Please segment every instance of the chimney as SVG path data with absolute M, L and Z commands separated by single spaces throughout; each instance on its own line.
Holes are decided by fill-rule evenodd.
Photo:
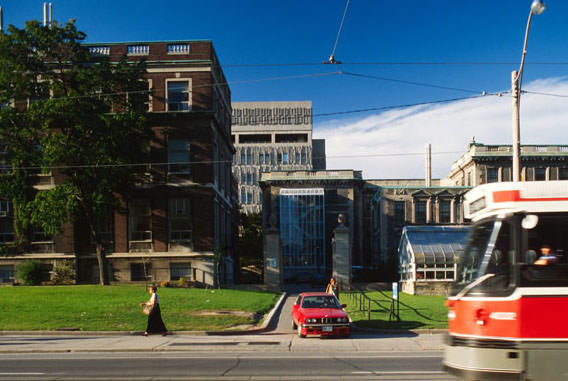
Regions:
M 426 144 L 425 149 L 425 186 L 430 188 L 431 184 L 432 177 L 431 170 L 431 144 Z
M 50 28 L 52 27 L 53 19 L 53 6 L 51 2 L 49 4 L 49 11 L 48 20 L 48 24 Z
M 47 26 L 47 4 L 45 1 L 43 4 L 43 25 L 44 27 Z
M 3 13 L 1 5 L 0 7 L 0 33 L 4 32 L 3 31 Z

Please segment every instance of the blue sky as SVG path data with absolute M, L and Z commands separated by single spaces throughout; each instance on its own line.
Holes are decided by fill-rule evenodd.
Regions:
M 386 111 L 318 116 L 322 114 L 468 97 L 486 91 L 490 93 L 510 90 L 510 72 L 518 68 L 531 0 L 460 1 L 450 0 L 351 0 L 335 55 L 342 65 L 321 65 L 331 53 L 345 6 L 346 0 L 228 1 L 96 1 L 53 1 L 55 19 L 62 22 L 75 17 L 79 28 L 87 33 L 89 42 L 101 42 L 202 39 L 212 40 L 231 87 L 233 101 L 264 101 L 309 100 L 313 101 L 315 136 L 328 139 L 328 163 L 335 168 L 363 169 L 366 178 L 419 177 L 423 175 L 423 158 L 419 156 L 397 157 L 400 153 L 420 153 L 426 143 L 433 143 L 434 176 L 441 177 L 446 175 L 452 162 L 465 150 L 472 136 L 483 143 L 510 144 L 511 97 L 488 97 L 477 100 Z M 534 90 L 567 94 L 568 46 L 568 3 L 564 0 L 548 0 L 546 12 L 533 18 L 523 84 Z M 568 99 L 532 95 L 523 97 L 521 120 L 523 144 L 568 144 L 568 131 L 563 113 Z M 18 0 L 0 0 L 4 13 L 4 23 L 22 26 L 25 19 L 42 19 L 42 1 Z M 551 130 L 550 134 L 541 134 L 543 112 Z M 331 74 L 342 71 L 358 75 Z M 282 78 L 278 80 L 256 81 L 267 78 Z M 533 107 L 541 103 L 544 110 Z M 407 83 L 416 82 L 433 87 Z

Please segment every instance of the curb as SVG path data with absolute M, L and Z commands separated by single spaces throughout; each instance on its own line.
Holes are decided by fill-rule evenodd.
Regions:
M 263 320 L 263 323 L 258 327 L 243 330 L 213 331 L 173 331 L 168 333 L 168 336 L 179 335 L 187 335 L 200 336 L 213 335 L 211 336 L 243 335 L 260 333 L 266 331 L 283 303 L 288 293 L 283 292 L 279 300 L 278 300 L 273 308 Z M 141 336 L 143 331 L 75 331 L 61 330 L 49 331 L 41 330 L 39 331 L 0 331 L 0 336 L 24 335 L 27 336 L 52 336 L 56 335 L 61 336 Z

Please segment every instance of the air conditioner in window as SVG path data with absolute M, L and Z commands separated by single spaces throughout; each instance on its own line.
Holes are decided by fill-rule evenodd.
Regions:
M 6 217 L 8 216 L 8 212 L 6 211 L 0 211 L 0 217 Z

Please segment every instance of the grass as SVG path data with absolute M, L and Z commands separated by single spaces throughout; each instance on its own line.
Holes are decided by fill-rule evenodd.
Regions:
M 141 285 L 102 286 L 90 285 L 77 285 L 75 286 L 0 287 L 0 298 L 3 307 L 0 316 L 0 330 L 53 330 L 71 328 L 88 331 L 144 331 L 147 318 L 138 303 L 149 300 L 147 289 Z M 237 316 L 229 314 L 210 316 L 198 316 L 195 311 L 244 311 L 252 313 L 264 313 L 270 310 L 276 302 L 279 295 L 276 293 L 225 289 L 219 290 L 168 288 L 158 289 L 163 320 L 170 331 L 189 330 L 202 330 L 206 331 L 223 330 L 243 324 L 254 324 L 253 316 Z
M 371 299 L 371 310 L 370 319 L 368 319 L 368 301 L 365 301 L 365 306 L 364 311 L 360 311 L 358 301 L 352 298 L 349 294 L 345 293 L 340 294 L 341 303 L 347 304 L 347 311 L 355 324 L 360 327 L 382 329 L 422 329 L 447 328 L 447 309 L 444 304 L 446 298 L 442 296 L 418 296 L 399 293 L 400 322 L 395 319 L 389 322 L 389 314 L 391 306 L 392 292 L 371 291 L 364 294 Z

